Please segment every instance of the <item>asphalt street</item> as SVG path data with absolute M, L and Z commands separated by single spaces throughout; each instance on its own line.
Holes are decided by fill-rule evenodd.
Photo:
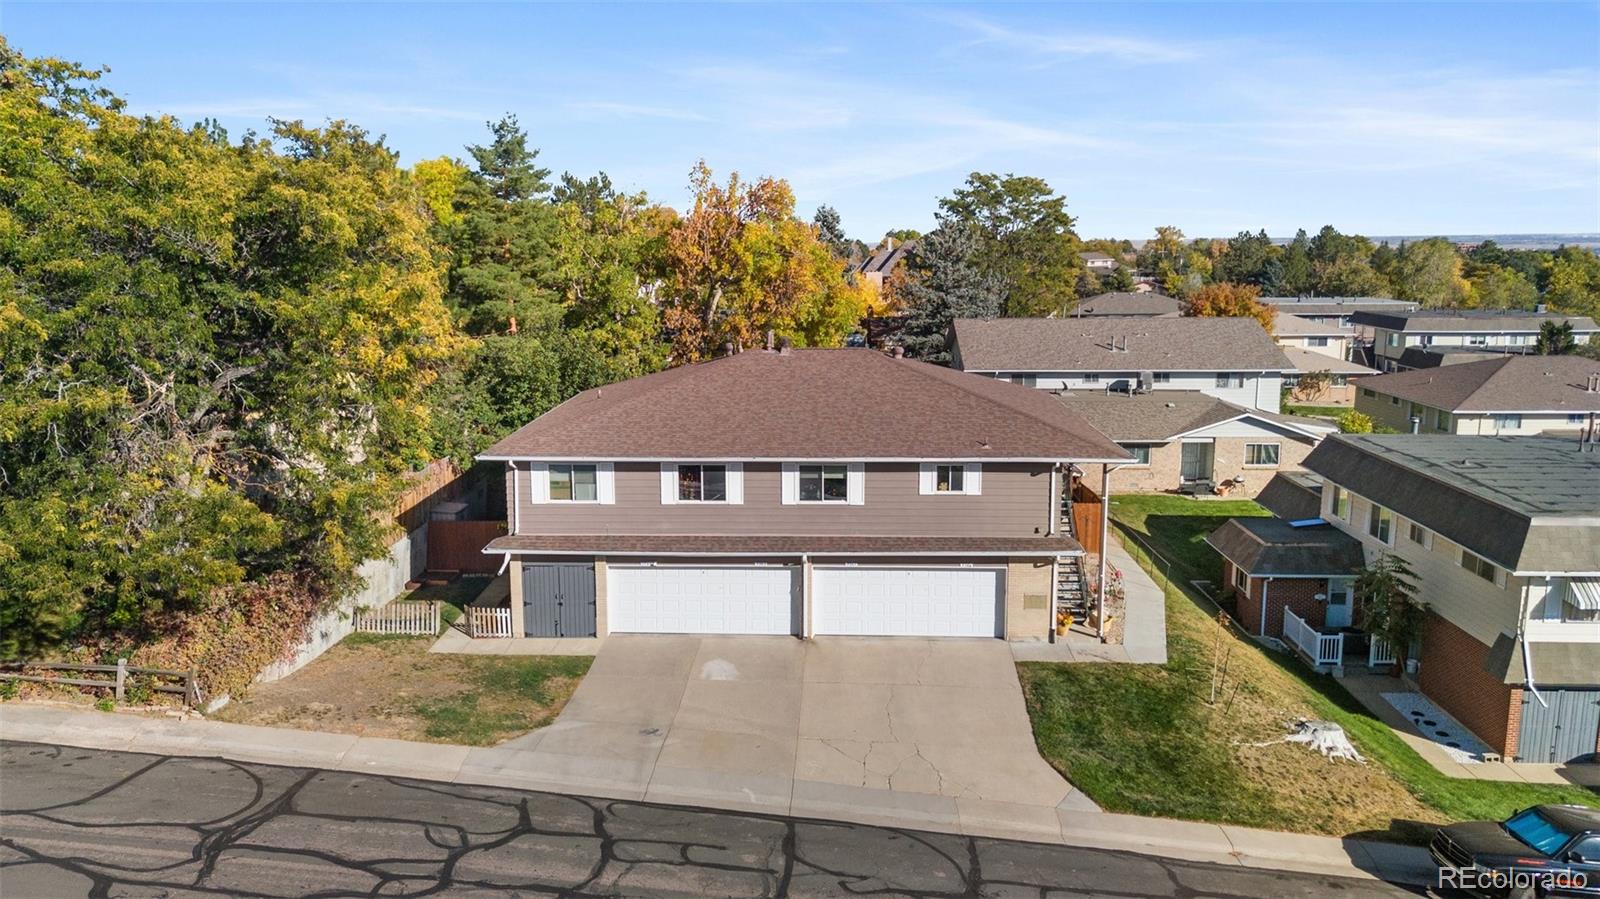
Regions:
M 1369 881 L 1157 859 L 1135 854 L 817 821 L 199 758 L 160 756 L 12 742 L 0 744 L 0 895 L 8 899 L 224 895 L 297 896 L 643 896 L 1212 897 L 1365 897 L 1418 895 L 1413 891 Z

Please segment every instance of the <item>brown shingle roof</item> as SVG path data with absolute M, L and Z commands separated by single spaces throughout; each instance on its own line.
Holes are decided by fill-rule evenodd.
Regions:
M 1072 315 L 1095 316 L 1119 315 L 1128 316 L 1177 316 L 1181 310 L 1181 303 L 1177 299 L 1157 293 L 1107 292 L 1082 300 Z
M 1276 517 L 1236 517 L 1229 520 L 1206 537 L 1205 541 L 1222 555 L 1252 576 L 1307 577 L 1354 574 L 1364 563 L 1360 542 L 1327 524 L 1297 528 Z
M 1235 317 L 1130 318 L 1116 317 L 1054 318 L 958 319 L 953 327 L 963 369 L 970 371 L 999 372 L 1078 371 L 1202 371 L 1234 370 L 1286 371 L 1293 368 L 1265 330 L 1254 319 Z M 1114 337 L 1119 349 L 1111 350 Z M 1127 350 L 1120 349 L 1125 338 Z
M 1070 537 L 971 537 L 739 536 L 613 535 L 573 536 L 518 535 L 498 537 L 485 547 L 485 553 L 518 552 L 550 554 L 671 555 L 781 555 L 816 554 L 885 555 L 924 554 L 963 555 L 1081 555 L 1083 547 Z
M 1179 435 L 1248 415 L 1303 432 L 1319 434 L 1334 431 L 1334 426 L 1316 420 L 1246 408 L 1196 391 L 1155 390 L 1149 393 L 1132 395 L 1117 393 L 1064 392 L 1057 395 L 1065 407 L 1095 423 L 1096 427 L 1114 440 L 1127 443 L 1168 440 Z
M 798 349 L 783 353 L 751 351 L 624 381 L 581 393 L 495 444 L 482 457 L 622 459 L 959 459 L 1123 460 L 1128 456 L 1087 421 L 1065 409 L 1046 392 L 864 349 Z
M 1336 374 L 1359 375 L 1365 376 L 1378 374 L 1375 370 L 1361 364 L 1309 350 L 1295 347 L 1282 347 L 1282 351 L 1293 367 L 1294 371 L 1301 373 L 1326 371 Z
M 1355 311 L 1350 318 L 1353 323 L 1412 333 L 1425 332 L 1538 332 L 1543 322 L 1570 323 L 1578 332 L 1594 332 L 1597 327 L 1594 320 L 1586 316 L 1518 310 L 1450 309 L 1427 309 L 1413 312 L 1381 312 Z
M 1352 330 L 1342 328 L 1334 323 L 1317 322 L 1307 318 L 1278 310 L 1274 318 L 1274 332 L 1278 337 L 1291 336 L 1319 336 L 1346 337 L 1352 334 Z
M 1362 379 L 1361 388 L 1453 412 L 1600 412 L 1600 392 L 1588 392 L 1586 386 L 1590 376 L 1600 372 L 1600 362 L 1576 356 L 1517 355 L 1467 363 L 1386 374 Z

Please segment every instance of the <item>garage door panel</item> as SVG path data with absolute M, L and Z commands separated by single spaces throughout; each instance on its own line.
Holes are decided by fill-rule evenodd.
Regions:
M 994 637 L 1003 635 L 1003 570 L 988 568 L 925 568 L 819 567 L 813 571 L 814 630 L 817 634 L 879 636 L 957 636 Z
M 797 579 L 793 566 L 612 566 L 607 571 L 608 614 L 612 632 L 632 633 L 795 634 Z

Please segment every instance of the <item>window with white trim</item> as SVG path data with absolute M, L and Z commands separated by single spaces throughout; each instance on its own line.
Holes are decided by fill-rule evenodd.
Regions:
M 1152 446 L 1149 444 L 1118 444 L 1134 457 L 1134 461 L 1129 465 L 1134 466 L 1148 466 L 1150 463 Z
M 1337 485 L 1332 485 L 1331 500 L 1330 508 L 1333 516 L 1346 521 L 1350 521 L 1351 505 L 1351 495 L 1343 488 Z
M 1216 374 L 1215 383 L 1216 388 L 1242 388 L 1246 385 L 1244 375 L 1230 372 L 1220 372 Z
M 1497 414 L 1493 416 L 1494 424 L 1497 430 L 1518 429 L 1522 426 L 1522 418 L 1520 414 Z
M 800 465 L 798 472 L 798 498 L 800 502 L 824 502 L 849 503 L 848 468 L 845 464 L 825 464 L 823 465 Z
M 1432 533 L 1426 528 L 1414 521 L 1409 521 L 1407 528 L 1407 537 L 1409 541 L 1419 546 L 1426 548 L 1431 548 L 1432 542 Z
M 1275 467 L 1279 466 L 1280 450 L 1280 445 L 1276 443 L 1246 443 L 1245 448 L 1245 462 L 1246 466 Z
M 1325 337 L 1309 337 L 1307 340 L 1307 346 L 1319 348 L 1326 347 L 1329 345 L 1329 338 Z
M 1172 376 L 1170 372 L 1153 372 L 1153 382 L 1158 384 L 1171 382 Z
M 1460 563 L 1463 568 L 1483 579 L 1492 583 L 1499 583 L 1495 564 L 1467 549 L 1463 549 Z
M 598 481 L 598 466 L 591 464 L 550 464 L 549 473 L 549 502 L 599 502 Z
M 1435 416 L 1435 426 L 1437 430 L 1447 432 L 1451 430 L 1452 424 L 1452 417 L 1450 412 L 1441 409 L 1436 411 Z
M 1466 343 L 1470 346 L 1487 346 L 1487 337 L 1484 335 L 1470 335 Z
M 728 501 L 727 480 L 727 467 L 723 465 L 696 465 L 677 465 L 677 501 L 685 503 L 694 502 L 723 503 Z
M 1100 373 L 1085 373 L 1082 378 L 1083 382 L 1087 384 L 1095 384 L 1100 382 Z
M 965 465 L 935 465 L 934 491 L 938 493 L 965 493 Z
M 1388 545 L 1393 545 L 1394 513 L 1390 510 L 1374 502 L 1370 503 L 1368 531 L 1369 535 Z
M 1249 575 L 1245 570 L 1237 566 L 1234 566 L 1234 585 L 1239 592 L 1246 595 L 1249 595 Z

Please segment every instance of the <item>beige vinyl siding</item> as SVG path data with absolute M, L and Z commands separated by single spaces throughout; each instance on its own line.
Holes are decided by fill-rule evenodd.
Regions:
M 792 535 L 915 536 L 1030 536 L 1048 533 L 1051 477 L 1049 464 L 983 463 L 981 495 L 920 494 L 917 463 L 868 463 L 865 469 L 865 504 L 781 504 L 781 466 L 777 463 L 744 463 L 744 500 L 742 504 L 662 504 L 660 463 L 617 462 L 615 466 L 615 505 L 530 504 L 528 463 L 517 463 L 517 477 L 508 472 L 508 492 L 516 481 L 521 492 L 521 503 L 508 501 L 508 508 L 521 512 L 517 533 L 533 535 L 666 534 L 701 535 L 775 534 Z
M 1503 572 L 1503 586 L 1492 583 L 1461 567 L 1461 546 L 1435 531 L 1431 550 L 1413 543 L 1407 537 L 1410 520 L 1396 513 L 1394 520 L 1394 546 L 1387 546 L 1366 533 L 1372 501 L 1357 494 L 1351 494 L 1351 514 L 1348 524 L 1333 516 L 1332 489 L 1323 493 L 1323 517 L 1361 541 L 1369 563 L 1384 552 L 1400 556 L 1416 573 L 1422 599 L 1438 614 L 1481 642 L 1490 645 L 1501 632 L 1515 630 L 1521 597 L 1522 579 Z

